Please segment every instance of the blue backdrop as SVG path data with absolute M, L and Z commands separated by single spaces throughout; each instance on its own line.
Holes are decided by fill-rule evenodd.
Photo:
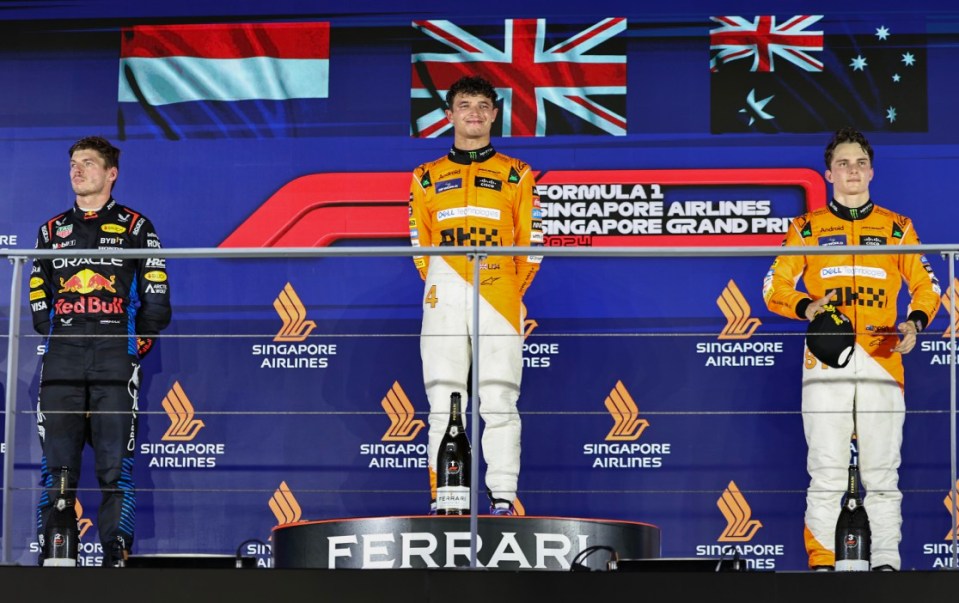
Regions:
M 483 16 L 463 5 L 430 3 L 405 8 L 379 1 L 336 9 L 305 2 L 277 0 L 261 15 L 242 2 L 223 3 L 216 11 L 187 2 L 39 2 L 5 9 L 0 26 L 0 72 L 6 85 L 0 99 L 1 247 L 31 249 L 39 223 L 71 205 L 66 150 L 79 137 L 96 133 L 112 138 L 124 151 L 115 196 L 153 219 L 165 247 L 406 244 L 406 197 L 411 168 L 446 152 L 451 138 L 411 138 L 411 53 L 424 40 L 411 21 L 448 20 L 502 47 L 504 19 L 545 19 L 569 34 L 611 17 L 626 17 L 618 51 L 626 60 L 625 136 L 581 132 L 496 139 L 495 147 L 535 167 L 552 245 L 778 245 L 785 221 L 826 198 L 821 155 L 833 124 L 824 122 L 819 132 L 789 133 L 788 114 L 764 121 L 756 104 L 733 102 L 741 132 L 718 134 L 710 116 L 719 104 L 710 65 L 711 9 L 707 2 L 672 3 L 669 9 L 611 2 L 485 3 Z M 760 286 L 771 259 L 546 259 L 525 300 L 528 314 L 523 395 L 524 440 L 520 498 L 528 514 L 614 518 L 651 522 L 662 528 L 664 556 L 717 556 L 735 546 L 759 569 L 802 569 L 805 450 L 799 407 L 803 325 L 771 315 L 764 307 Z M 427 408 L 418 353 L 421 283 L 409 258 L 169 261 L 175 320 L 146 362 L 137 475 L 139 494 L 136 552 L 232 552 L 246 538 L 268 539 L 272 526 L 293 520 L 423 513 L 428 502 L 424 430 L 395 433 L 382 401 L 390 393 L 421 421 Z M 179 139 L 146 122 L 131 128 L 117 95 L 122 33 L 137 25 L 275 21 L 330 23 L 328 95 L 301 112 L 263 105 L 252 108 L 266 126 L 235 127 L 185 112 Z M 888 120 L 866 131 L 876 151 L 875 201 L 914 218 L 924 243 L 955 244 L 957 135 L 955 65 L 959 59 L 959 11 L 926 1 L 905 21 L 895 3 L 875 3 L 856 13 L 803 3 L 803 11 L 824 15 L 813 28 L 829 36 L 837 32 L 868 36 L 881 27 L 911 36 L 908 49 L 921 50 L 926 81 L 914 94 L 927 113 L 927 126 L 898 132 Z M 906 360 L 908 413 L 901 476 L 904 499 L 903 566 L 927 569 L 949 563 L 949 372 L 942 333 L 951 323 L 945 306 Z M 40 338 L 21 339 L 17 434 L 15 457 L 15 559 L 30 564 L 36 551 L 32 531 L 40 452 L 33 425 Z M 302 341 L 277 340 L 283 321 L 273 305 L 281 298 L 305 312 Z M 634 400 L 640 425 L 617 436 L 606 401 L 609 396 Z M 79 496 L 86 525 L 95 517 L 98 498 L 91 465 L 86 467 Z M 194 413 L 189 433 L 173 435 L 167 407 Z M 761 2 L 741 1 L 723 9 L 750 19 L 766 10 Z M 84 534 L 84 562 L 100 555 L 94 529 Z M 580 123 L 547 102 L 546 120 Z M 746 513 L 727 517 L 718 504 L 724 495 Z M 307 116 L 296 132 L 274 128 L 292 116 Z M 949 268 L 940 257 L 929 258 L 945 288 Z M 9 271 L 0 272 L 0 300 L 9 298 Z M 726 316 L 720 299 L 736 301 L 739 315 Z M 266 548 L 249 548 L 268 566 Z M 10 308 L 0 314 L 5 332 Z M 783 6 L 780 21 L 795 14 Z

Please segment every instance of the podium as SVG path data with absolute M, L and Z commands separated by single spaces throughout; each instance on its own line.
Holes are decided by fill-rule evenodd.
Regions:
M 470 538 L 468 516 L 399 516 L 308 521 L 281 525 L 273 529 L 273 554 L 275 568 L 364 569 L 448 569 L 469 566 Z M 660 529 L 648 523 L 614 520 L 524 516 L 479 516 L 478 524 L 477 566 L 492 570 L 540 570 L 569 571 L 575 557 L 589 547 L 602 546 L 614 550 L 620 558 L 655 558 L 660 556 Z M 583 563 L 587 568 L 605 570 L 611 553 L 604 549 L 588 555 Z

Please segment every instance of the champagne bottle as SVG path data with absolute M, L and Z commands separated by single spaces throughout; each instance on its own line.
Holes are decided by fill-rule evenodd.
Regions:
M 858 446 L 857 437 L 854 433 L 850 444 L 851 452 L 851 460 L 848 472 L 848 483 L 841 511 L 837 521 L 835 541 L 835 571 L 870 571 L 871 533 L 868 517 L 859 488 Z
M 437 515 L 465 515 L 470 513 L 470 489 L 471 453 L 470 444 L 464 429 L 461 413 L 461 393 L 455 392 L 451 394 L 450 417 L 446 431 L 441 441 L 437 457 Z
M 59 488 L 59 494 L 54 504 L 54 508 L 48 517 L 44 532 L 44 566 L 72 567 L 77 565 L 79 535 L 74 503 L 74 499 L 68 495 L 69 469 L 65 466 L 60 469 Z

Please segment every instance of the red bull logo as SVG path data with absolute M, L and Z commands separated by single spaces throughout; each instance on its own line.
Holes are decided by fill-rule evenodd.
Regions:
M 83 269 L 67 279 L 60 279 L 60 293 L 67 292 L 72 292 L 84 294 L 102 290 L 115 293 L 116 291 L 113 286 L 116 279 L 115 275 L 111 275 L 109 279 L 100 274 L 88 269 Z
M 105 301 L 95 297 L 87 296 L 81 296 L 78 300 L 71 302 L 62 299 L 58 299 L 55 305 L 55 310 L 57 314 L 65 315 L 68 314 L 122 314 L 124 311 L 122 298 L 115 297 L 110 301 Z

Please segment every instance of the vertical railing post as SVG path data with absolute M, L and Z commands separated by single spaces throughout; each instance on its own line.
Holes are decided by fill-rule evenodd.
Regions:
M 959 506 L 957 506 L 957 465 L 957 373 L 956 330 L 957 298 L 955 274 L 956 252 L 948 252 L 946 255 L 949 267 L 950 310 L 949 314 L 950 352 L 950 411 L 949 415 L 950 431 L 950 456 L 951 474 L 950 485 L 952 540 L 952 570 L 959 570 Z
M 475 251 L 471 256 L 473 264 L 472 311 L 472 332 L 471 343 L 472 349 L 471 372 L 471 440 L 473 451 L 471 458 L 470 524 L 470 568 L 477 568 L 478 538 L 478 494 L 481 482 L 479 474 L 480 441 L 479 419 L 480 421 L 479 405 L 481 401 L 479 395 L 480 350 L 480 323 L 479 319 L 480 305 L 480 265 L 487 256 Z
M 18 377 L 19 337 L 22 270 L 27 258 L 23 257 L 11 257 L 10 260 L 13 265 L 10 290 L 7 361 L 5 399 L 5 426 L 4 441 L 6 448 L 4 456 L 4 468 L 2 486 L 2 553 L 0 557 L 0 563 L 6 565 L 11 563 L 12 549 L 12 523 L 13 519 L 12 504 L 12 491 L 15 443 L 16 403 Z

